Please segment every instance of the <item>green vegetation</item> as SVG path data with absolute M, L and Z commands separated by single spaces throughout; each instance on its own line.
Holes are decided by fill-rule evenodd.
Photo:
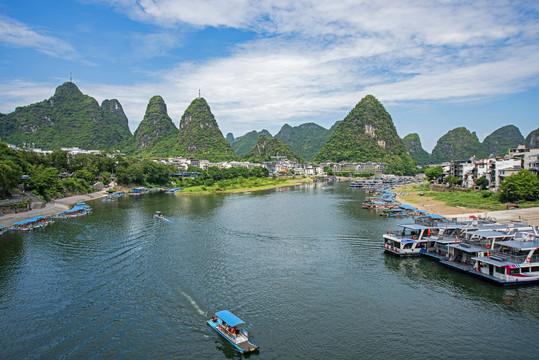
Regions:
M 447 206 L 468 208 L 490 210 L 488 211 L 502 210 L 506 210 L 506 205 L 500 202 L 498 195 L 493 193 L 489 192 L 490 196 L 485 196 L 485 191 L 476 191 L 468 189 L 463 190 L 459 189 L 454 189 L 450 190 L 446 189 L 441 190 L 436 188 L 432 188 L 427 184 L 418 184 L 414 185 L 409 185 L 400 189 L 407 194 L 402 197 L 406 200 L 416 203 L 421 203 L 425 200 L 421 200 L 419 194 L 422 193 L 421 197 L 425 197 L 445 203 Z
M 177 187 L 184 187 L 183 193 L 203 193 L 244 189 L 247 190 L 253 188 L 276 185 L 277 183 L 266 181 L 269 173 L 267 169 L 262 167 L 256 167 L 249 169 L 242 167 L 234 167 L 226 169 L 221 169 L 217 167 L 211 167 L 206 171 L 196 167 L 190 166 L 187 171 L 193 173 L 200 173 L 200 176 L 191 178 L 181 178 L 176 180 L 174 185 Z
M 272 136 L 267 130 L 263 130 L 259 132 L 254 130 L 244 135 L 234 139 L 232 134 L 227 134 L 227 140 L 231 145 L 233 149 L 238 156 L 243 156 L 247 153 L 255 146 L 258 139 L 260 135 L 264 135 L 268 137 L 268 138 L 272 138 Z
M 401 191 L 405 193 L 402 198 L 413 203 L 424 203 L 424 200 L 421 200 L 420 195 L 422 193 L 421 197 L 425 197 L 445 203 L 448 206 L 487 210 L 492 211 L 503 210 L 507 210 L 507 201 L 511 202 L 515 201 L 506 198 L 502 190 L 498 193 L 494 193 L 490 191 L 480 190 L 452 188 L 438 187 L 425 183 L 421 184 L 408 185 L 401 188 Z M 536 194 L 535 200 L 524 200 L 524 196 L 520 198 L 520 207 L 535 207 L 539 206 L 539 194 Z M 536 183 L 536 189 L 539 189 L 539 185 Z M 530 193 L 524 191 L 525 195 Z M 528 199 L 532 199 L 534 197 L 528 197 Z
M 533 174 L 527 170 L 522 169 L 519 172 L 508 177 L 503 181 L 500 187 L 500 200 L 505 201 L 513 202 L 520 201 L 529 201 L 533 202 L 539 200 L 539 179 Z
M 328 130 L 314 123 L 305 123 L 295 127 L 285 124 L 275 136 L 278 139 L 283 143 L 289 146 L 293 151 L 306 160 L 312 160 L 331 136 L 335 129 L 335 126 Z
M 267 161 L 272 161 L 271 156 L 286 156 L 288 160 L 301 162 L 305 162 L 302 158 L 295 154 L 290 147 L 284 144 L 276 138 L 269 138 L 264 135 L 260 135 L 257 142 L 250 152 L 244 155 L 244 159 L 251 162 L 260 163 Z
M 184 156 L 196 157 L 214 162 L 234 160 L 238 159 L 231 146 L 223 136 L 220 130 L 207 102 L 202 98 L 196 98 L 188 107 L 181 118 L 178 141 L 172 152 L 177 155 Z
M 489 151 L 479 141 L 475 133 L 469 131 L 464 127 L 458 127 L 448 132 L 439 139 L 432 152 L 431 163 L 439 163 L 460 160 L 468 159 L 474 156 L 478 158 L 488 157 Z
M 489 180 L 484 176 L 480 176 L 476 181 L 476 186 L 480 187 L 481 190 L 486 190 L 489 184 Z
M 9 192 L 19 193 L 23 191 L 29 191 L 45 200 L 77 194 L 83 194 L 94 191 L 93 184 L 98 181 L 107 184 L 115 173 L 116 182 L 123 185 L 166 185 L 169 181 L 169 174 L 176 170 L 166 165 L 147 160 L 140 160 L 109 153 L 97 154 L 85 154 L 69 155 L 66 151 L 55 150 L 50 154 L 44 155 L 27 151 L 16 151 L 10 148 L 4 143 L 0 143 L 0 180 L 1 192 L 5 198 Z M 27 175 L 23 181 L 23 175 Z
M 398 135 L 391 117 L 380 102 L 373 95 L 366 95 L 339 124 L 331 136 L 313 160 L 320 162 L 328 161 L 339 162 L 343 161 L 352 162 L 364 162 L 368 161 L 388 163 L 389 171 L 396 174 L 415 174 L 415 163 L 407 153 L 406 147 L 403 141 Z
M 430 181 L 434 181 L 440 178 L 443 174 L 443 167 L 441 166 L 435 166 L 437 167 L 427 168 L 424 173 L 428 180 Z
M 81 93 L 75 84 L 67 82 L 57 88 L 55 94 L 50 99 L 34 104 L 18 108 L 12 113 L 0 117 L 0 136 L 3 141 L 21 146 L 25 143 L 39 147 L 53 148 L 68 147 L 79 147 L 87 149 L 116 149 L 122 146 L 126 147 L 132 138 L 127 119 L 120 104 L 117 100 L 105 100 L 100 107 L 95 99 Z
M 444 178 L 444 184 L 448 184 L 450 187 L 458 184 L 459 182 L 459 178 L 455 176 L 449 175 Z
M 171 119 L 168 115 L 166 105 L 162 97 L 157 95 L 151 98 L 147 106 L 145 115 L 134 134 L 135 143 L 137 148 L 147 150 L 153 155 L 158 155 L 162 151 L 164 152 L 159 155 L 167 155 L 174 143 L 169 144 L 170 148 L 159 147 L 157 154 L 155 154 L 154 146 L 167 138 L 175 142 L 178 135 L 178 130 L 174 125 Z
M 403 140 L 406 146 L 408 154 L 415 160 L 418 165 L 426 165 L 430 163 L 430 154 L 422 148 L 422 147 L 419 135 L 416 133 L 412 133 L 405 136 Z
M 504 156 L 508 153 L 508 149 L 512 148 L 516 148 L 519 144 L 525 144 L 525 140 L 520 131 L 516 126 L 512 125 L 507 125 L 496 130 L 485 138 L 482 144 L 487 148 L 489 152 L 495 156 Z
M 181 194 L 204 194 L 224 192 L 245 191 L 249 191 L 267 189 L 279 186 L 287 186 L 298 182 L 298 179 L 287 179 L 257 178 L 250 178 L 246 179 L 242 177 L 230 180 L 222 180 L 211 185 L 202 185 L 189 187 L 182 190 Z

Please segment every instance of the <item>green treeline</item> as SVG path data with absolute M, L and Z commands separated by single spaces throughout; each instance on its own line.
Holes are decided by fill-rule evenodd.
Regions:
M 29 151 L 17 151 L 0 142 L 0 198 L 7 198 L 10 192 L 21 193 L 30 191 L 44 200 L 69 196 L 75 194 L 83 194 L 95 191 L 94 184 L 101 182 L 105 185 L 109 184 L 113 179 L 117 185 L 134 186 L 165 186 L 169 185 L 187 187 L 204 185 L 210 186 L 221 181 L 233 182 L 237 179 L 257 178 L 268 177 L 268 169 L 261 167 L 257 167 L 250 169 L 239 167 L 220 169 L 216 167 L 210 167 L 207 171 L 191 166 L 188 171 L 200 173 L 197 178 L 182 178 L 172 179 L 169 175 L 179 172 L 175 165 L 161 163 L 149 160 L 123 156 L 117 153 L 85 154 L 78 154 L 72 155 L 65 151 L 57 150 L 45 155 Z
M 176 171 L 176 167 L 162 164 L 147 160 L 142 160 L 111 153 L 70 155 L 65 151 L 57 150 L 45 155 L 29 151 L 17 151 L 10 148 L 4 143 L 0 143 L 0 194 L 4 199 L 11 192 L 23 193 L 29 191 L 45 200 L 53 198 L 69 196 L 73 194 L 82 194 L 94 191 L 93 185 L 97 182 L 107 184 L 114 178 L 116 183 L 124 185 L 166 185 L 169 181 L 169 174 Z

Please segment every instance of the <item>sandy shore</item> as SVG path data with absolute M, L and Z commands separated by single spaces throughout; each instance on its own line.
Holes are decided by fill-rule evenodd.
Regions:
M 108 194 L 104 189 L 103 191 L 95 192 L 90 194 L 73 196 L 55 200 L 55 203 L 49 202 L 43 208 L 12 214 L 8 214 L 0 216 L 0 225 L 4 226 L 36 216 L 50 216 L 54 214 L 71 208 L 74 204 L 106 197 Z
M 491 218 L 499 222 L 506 223 L 523 221 L 522 222 L 530 225 L 539 226 L 539 207 L 522 209 L 495 211 L 490 211 L 482 209 L 477 209 L 461 207 L 455 207 L 447 206 L 442 202 L 431 199 L 427 197 L 421 199 L 421 203 L 416 203 L 405 200 L 400 196 L 398 194 L 398 189 L 395 191 L 397 194 L 396 200 L 403 204 L 414 206 L 420 210 L 424 210 L 432 214 L 436 214 L 444 216 L 449 219 L 456 218 L 460 220 L 464 219 L 468 219 L 472 216 L 483 218 Z

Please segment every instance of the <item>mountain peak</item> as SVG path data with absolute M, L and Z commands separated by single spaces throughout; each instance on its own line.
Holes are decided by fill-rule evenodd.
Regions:
M 149 149 L 153 147 L 161 141 L 171 136 L 176 137 L 177 135 L 177 130 L 167 112 L 167 108 L 163 98 L 157 94 L 150 99 L 143 119 L 134 134 L 136 145 L 138 149 Z
M 176 149 L 182 156 L 198 156 L 213 161 L 233 160 L 237 158 L 230 144 L 224 137 L 218 126 L 217 122 L 209 106 L 204 98 L 200 97 L 193 100 L 184 113 L 180 121 L 179 132 L 179 137 Z

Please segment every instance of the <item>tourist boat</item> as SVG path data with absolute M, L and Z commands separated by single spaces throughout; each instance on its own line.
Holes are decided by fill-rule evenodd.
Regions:
M 17 231 L 29 231 L 38 228 L 44 227 L 51 223 L 52 223 L 52 219 L 47 216 L 38 216 L 13 223 L 9 228 L 10 230 Z
M 449 260 L 440 262 L 448 267 L 503 285 L 529 284 L 539 282 L 539 244 L 539 239 L 531 233 L 531 241 L 523 237 L 519 240 L 515 240 L 516 233 L 508 231 L 490 230 L 469 231 L 466 242 L 454 245 L 448 245 L 449 251 Z
M 145 187 L 141 187 L 133 189 L 127 194 L 131 195 L 135 195 L 136 196 L 145 194 L 149 192 L 149 189 Z
M 384 251 L 399 256 L 406 256 L 419 255 L 424 252 L 426 252 L 429 247 L 434 246 L 434 241 L 431 237 L 432 228 L 430 227 L 418 224 L 410 224 L 408 225 L 398 225 L 403 229 L 400 231 L 394 231 L 393 233 L 388 229 L 388 233 L 383 235 L 384 243 Z
M 176 187 L 178 188 L 173 188 L 166 190 L 166 193 L 169 194 L 175 194 L 183 189 L 183 187 Z
M 473 269 L 479 276 L 503 285 L 509 285 L 539 283 L 539 240 L 530 241 L 510 240 L 497 242 L 498 247 L 494 252 L 487 251 L 485 255 L 472 258 L 474 262 Z
M 55 217 L 63 219 L 83 216 L 89 214 L 91 211 L 91 207 L 88 205 L 84 203 L 78 203 L 72 208 L 56 214 Z
M 253 352 L 259 348 L 257 346 L 248 341 L 248 333 L 244 330 L 239 328 L 246 323 L 228 310 L 223 310 L 216 313 L 213 318 L 207 321 L 208 325 L 209 325 L 228 341 L 238 350 L 243 353 Z

